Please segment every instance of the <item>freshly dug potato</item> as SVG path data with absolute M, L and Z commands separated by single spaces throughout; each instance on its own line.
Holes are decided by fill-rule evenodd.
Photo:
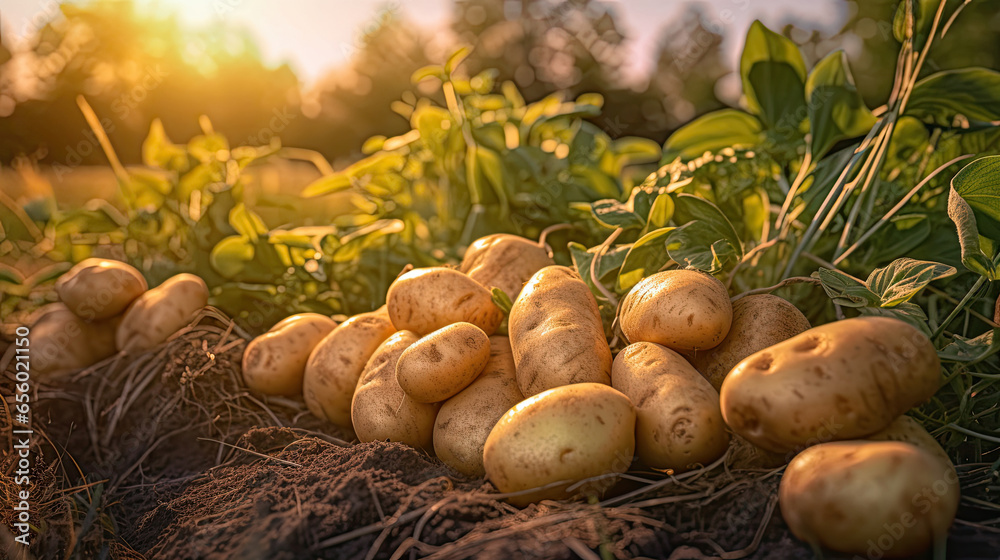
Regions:
M 605 477 L 569 491 L 572 483 L 606 474 L 626 472 L 631 463 L 635 447 L 636 411 L 628 397 L 607 385 L 596 383 L 578 383 L 555 388 L 526 399 L 505 413 L 489 434 L 484 447 L 484 466 L 487 478 L 503 493 L 524 491 L 550 485 L 554 486 L 509 498 L 512 504 L 521 506 L 544 499 L 561 499 L 576 495 L 599 496 L 615 482 L 615 477 Z
M 118 349 L 128 354 L 144 352 L 167 340 L 174 333 L 188 325 L 198 311 L 207 305 L 208 289 L 203 279 L 191 274 L 183 273 L 172 277 L 157 287 L 146 292 L 139 297 L 126 312 L 116 334 L 116 342 Z
M 329 316 L 313 313 L 306 313 L 291 316 L 279 322 L 266 333 L 252 340 L 247 346 L 243 354 L 242 369 L 244 382 L 252 392 L 269 395 L 296 396 L 302 394 L 305 368 L 313 349 L 338 325 Z
M 945 465 L 954 471 L 954 465 L 950 457 L 935 438 L 929 434 L 920 423 L 911 417 L 903 415 L 897 418 L 888 427 L 865 438 L 874 441 L 900 441 L 912 444 L 925 450 L 939 458 Z
M 721 389 L 722 383 L 728 373 L 741 361 L 748 356 L 812 328 L 809 321 L 799 310 L 786 300 L 770 294 L 760 294 L 742 297 L 732 304 L 733 320 L 728 334 L 719 345 L 707 350 L 692 352 L 689 356 L 691 364 L 706 377 L 717 391 Z
M 399 358 L 405 350 L 421 337 L 411 331 L 401 331 L 392 335 L 381 344 L 366 364 L 353 398 L 351 412 L 354 429 L 360 442 L 391 440 L 404 443 L 431 452 L 434 421 L 440 405 L 418 403 L 405 394 L 396 380 L 395 369 Z
M 501 288 L 514 302 L 524 285 L 538 270 L 555 264 L 545 247 L 527 238 L 509 234 L 493 234 L 481 238 L 472 243 L 466 251 L 459 269 L 470 277 L 489 289 L 493 287 Z
M 121 319 L 117 317 L 98 321 L 88 322 L 78 316 L 62 303 L 53 303 L 39 310 L 32 324 L 28 342 L 30 350 L 30 368 L 33 373 L 46 378 L 52 378 L 90 366 L 116 353 L 115 333 Z
M 490 359 L 490 339 L 483 331 L 471 323 L 459 322 L 437 330 L 419 340 L 402 353 L 396 366 L 396 379 L 403 391 L 414 400 L 421 403 L 442 402 L 464 389 L 478 377 Z
M 61 301 L 76 315 L 88 321 L 92 321 L 106 319 L 120 314 L 136 299 L 146 291 L 148 287 L 145 279 L 137 269 L 123 262 L 96 258 L 88 258 L 75 265 L 56 282 L 56 291 Z
M 845 441 L 820 444 L 805 450 L 790 462 L 782 478 L 779 493 L 781 512 L 791 531 L 802 540 L 848 554 L 865 555 L 869 558 L 908 557 L 927 549 L 935 539 L 945 539 L 956 514 L 959 498 L 958 478 L 931 453 L 906 442 Z
M 396 331 L 384 306 L 375 312 L 364 313 L 351 317 L 332 330 L 313 350 L 306 365 L 303 382 L 303 395 L 309 410 L 319 418 L 324 418 L 341 427 L 351 428 L 351 402 L 364 366 L 380 344 Z
M 718 393 L 699 372 L 692 367 L 680 354 L 656 343 L 640 342 L 628 346 L 615 357 L 612 372 L 612 386 L 628 397 L 636 406 L 636 450 L 638 458 L 647 466 L 681 472 L 709 463 L 722 456 L 728 447 L 729 437 L 721 414 Z
M 622 331 L 630 343 L 645 341 L 659 344 L 680 352 L 709 349 L 719 345 L 729 332 L 733 316 L 733 310 L 727 290 L 721 282 L 709 274 L 694 270 L 683 269 L 658 272 L 638 282 L 621 302 L 620 323 Z
M 933 396 L 940 384 L 940 364 L 934 346 L 924 334 L 903 321 L 885 317 L 859 317 L 822 325 L 747 357 L 736 366 L 723 382 L 721 393 L 722 412 L 727 424 L 737 433 L 762 448 L 777 452 L 788 452 L 821 442 L 864 437 L 883 429 L 904 412 Z
M 535 273 L 523 290 L 510 311 L 508 327 L 516 368 L 519 388 L 526 397 L 553 388 L 574 383 L 591 382 L 609 384 L 612 358 L 595 297 L 587 285 L 574 270 L 563 266 L 549 266 Z
M 476 325 L 488 335 L 493 334 L 503 319 L 503 312 L 493 303 L 490 291 L 461 272 L 443 267 L 433 267 L 413 270 L 402 275 L 389 287 L 387 295 L 387 306 L 390 318 L 397 330 L 409 330 L 422 336 L 457 322 L 467 322 Z
M 433 444 L 435 453 L 443 462 L 467 476 L 480 477 L 484 475 L 483 452 L 486 440 L 494 426 L 506 412 L 524 398 L 517 386 L 514 361 L 509 339 L 504 336 L 493 335 L 489 338 L 490 348 L 489 361 L 480 376 L 470 385 L 444 403 L 438 413 L 433 432 Z

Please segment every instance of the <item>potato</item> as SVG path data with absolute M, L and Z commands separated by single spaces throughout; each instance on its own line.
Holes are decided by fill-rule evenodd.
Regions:
M 351 412 L 355 432 L 361 442 L 390 440 L 403 443 L 432 452 L 433 428 L 439 405 L 418 403 L 405 394 L 396 380 L 395 369 L 399 358 L 405 350 L 421 337 L 411 331 L 401 331 L 392 335 L 381 344 L 366 364 L 352 401 Z
M 866 437 L 865 439 L 875 441 L 900 441 L 912 444 L 925 450 L 939 458 L 943 464 L 954 470 L 954 465 L 950 457 L 935 438 L 929 434 L 919 422 L 911 417 L 903 415 L 899 417 L 884 429 Z
M 129 354 L 144 352 L 153 348 L 165 341 L 172 335 L 192 321 L 199 310 L 206 306 L 209 294 L 205 282 L 200 278 L 192 274 L 182 273 L 172 277 L 157 287 L 146 292 L 138 298 L 126 312 L 116 334 L 116 342 L 118 349 Z
M 396 366 L 396 379 L 403 391 L 417 402 L 424 403 L 442 402 L 464 389 L 478 377 L 490 358 L 490 338 L 480 329 L 471 323 L 459 322 L 435 331 L 413 344 L 402 353 Z
M 106 319 L 120 314 L 137 298 L 147 290 L 146 280 L 138 270 L 124 262 L 95 258 L 88 258 L 78 263 L 58 279 L 55 286 L 59 297 L 69 310 L 87 321 L 92 321 Z
M 728 334 L 719 345 L 709 350 L 697 351 L 689 354 L 691 364 L 706 377 L 717 391 L 721 389 L 722 382 L 731 369 L 748 356 L 807 330 L 812 327 L 807 318 L 789 302 L 779 297 L 768 294 L 760 294 L 742 297 L 732 304 L 733 320 Z
M 395 332 L 385 306 L 374 312 L 360 314 L 348 319 L 336 327 L 315 347 L 310 355 L 304 372 L 303 393 L 305 401 L 310 411 L 319 418 L 324 418 L 341 427 L 352 428 L 351 415 L 351 403 L 354 392 L 366 363 L 381 343 Z
M 115 333 L 121 319 L 117 317 L 100 321 L 88 322 L 76 315 L 64 303 L 53 303 L 44 307 L 36 313 L 36 317 L 33 321 L 28 339 L 28 347 L 30 351 L 30 368 L 32 372 L 44 378 L 55 378 L 70 372 L 88 367 L 116 353 Z
M 722 383 L 721 398 L 723 417 L 733 430 L 759 447 L 777 452 L 788 452 L 821 442 L 864 437 L 883 429 L 904 412 L 933 396 L 940 384 L 940 364 L 933 345 L 924 334 L 903 321 L 885 317 L 860 317 L 822 325 L 747 357 L 736 366 Z
M 845 441 L 820 444 L 807 449 L 794 458 L 784 472 L 779 491 L 781 512 L 791 531 L 802 540 L 848 554 L 865 555 L 869 558 L 908 557 L 927 549 L 935 539 L 944 539 L 956 514 L 959 498 L 959 485 L 953 471 L 944 465 L 931 453 L 906 442 Z
M 409 330 L 422 336 L 454 323 L 467 322 L 476 325 L 488 335 L 494 333 L 503 319 L 503 312 L 492 301 L 492 296 L 489 290 L 459 271 L 440 266 L 413 270 L 402 275 L 389 287 L 387 295 L 387 308 L 393 324 L 397 330 Z
M 480 477 L 484 475 L 483 452 L 486 440 L 493 427 L 506 412 L 524 398 L 517 386 L 514 361 L 509 339 L 504 336 L 489 336 L 490 348 L 489 361 L 480 376 L 470 385 L 444 403 L 437 415 L 433 433 L 433 444 L 436 455 L 445 463 L 456 470 L 470 477 Z
M 630 343 L 645 341 L 659 344 L 680 352 L 709 349 L 719 345 L 729 332 L 733 314 L 732 306 L 725 286 L 712 276 L 699 271 L 683 269 L 665 271 L 654 274 L 638 282 L 621 302 L 619 321 L 622 331 Z
M 729 438 L 721 413 L 718 392 L 681 355 L 661 345 L 640 341 L 627 347 L 614 358 L 612 373 L 612 386 L 628 397 L 636 405 L 636 450 L 638 458 L 647 466 L 681 472 L 710 463 L 724 454 L 728 446 Z
M 555 264 L 545 247 L 527 238 L 509 234 L 493 234 L 481 238 L 472 243 L 466 251 L 459 270 L 489 289 L 496 287 L 502 289 L 514 301 L 524 285 L 538 270 Z
M 561 266 L 549 266 L 535 273 L 523 290 L 510 311 L 508 327 L 516 368 L 519 388 L 526 397 L 549 389 L 574 383 L 592 382 L 609 384 L 612 358 L 595 297 L 587 285 L 574 270 Z
M 251 341 L 243 352 L 242 369 L 243 380 L 248 388 L 255 393 L 270 395 L 297 396 L 302 394 L 304 373 L 308 359 L 314 348 L 337 326 L 335 321 L 327 316 L 314 313 L 306 313 L 293 315 L 279 322 L 267 332 Z

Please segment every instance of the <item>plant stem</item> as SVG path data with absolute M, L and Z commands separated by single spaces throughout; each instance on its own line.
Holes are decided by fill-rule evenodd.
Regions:
M 980 277 L 955 308 L 934 331 L 931 337 L 932 340 L 938 337 L 952 320 L 960 313 L 987 279 L 984 275 Z

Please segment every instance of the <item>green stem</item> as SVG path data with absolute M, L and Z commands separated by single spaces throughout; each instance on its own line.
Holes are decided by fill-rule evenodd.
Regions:
M 973 298 L 975 294 L 987 279 L 985 276 L 980 276 L 978 280 L 962 299 L 957 306 L 945 319 L 934 332 L 931 337 L 932 340 L 938 337 L 943 332 L 946 327 L 962 310 L 969 302 Z

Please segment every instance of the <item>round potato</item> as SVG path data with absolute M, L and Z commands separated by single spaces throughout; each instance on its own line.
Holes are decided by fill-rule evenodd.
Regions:
M 489 338 L 490 350 L 489 360 L 484 370 L 473 383 L 445 402 L 438 413 L 433 432 L 433 444 L 436 455 L 445 463 L 456 470 L 470 477 L 480 477 L 484 475 L 483 452 L 487 437 L 500 418 L 512 407 L 524 399 L 518 388 L 512 351 L 508 337 L 495 335 Z
M 460 270 L 487 288 L 497 287 L 503 290 L 514 302 L 524 285 L 538 270 L 555 264 L 545 247 L 527 238 L 509 234 L 493 234 L 478 239 L 469 246 L 460 265 Z
M 506 412 L 490 432 L 484 447 L 484 466 L 487 478 L 503 493 L 525 492 L 507 499 L 513 504 L 521 506 L 544 499 L 561 499 L 576 495 L 599 496 L 616 481 L 616 477 L 603 477 L 569 490 L 574 483 L 588 478 L 625 472 L 631 464 L 635 447 L 635 409 L 627 397 L 609 386 L 597 383 L 579 383 L 555 388 L 526 399 Z
M 689 354 L 691 364 L 706 377 L 717 391 L 721 389 L 722 383 L 732 368 L 748 356 L 801 333 L 811 328 L 809 321 L 794 305 L 779 297 L 767 293 L 742 297 L 732 304 L 733 320 L 728 334 L 719 345 L 707 350 L 696 351 Z
M 126 312 L 116 334 L 116 343 L 119 349 L 128 354 L 144 352 L 153 348 L 165 341 L 172 335 L 190 323 L 198 311 L 207 305 L 208 289 L 203 279 L 191 274 L 183 273 L 172 277 L 157 287 L 146 292 L 139 297 Z
M 636 406 L 636 452 L 639 459 L 650 467 L 681 472 L 710 463 L 724 454 L 730 440 L 721 414 L 718 393 L 698 371 L 676 352 L 655 343 L 640 342 L 628 346 L 617 355 L 613 363 L 612 386 L 628 397 Z
M 123 262 L 96 258 L 89 258 L 80 262 L 59 278 L 55 285 L 58 296 L 68 309 L 80 317 L 88 321 L 102 320 L 121 314 L 134 301 L 148 289 L 145 279 L 137 269 Z
M 313 349 L 306 365 L 303 381 L 303 395 L 309 410 L 318 417 L 327 419 L 336 425 L 346 428 L 352 428 L 351 415 L 351 402 L 363 369 L 379 345 L 396 331 L 384 306 L 377 311 L 353 316 L 336 327 Z
M 510 311 L 508 329 L 515 361 L 519 388 L 526 397 L 553 388 L 574 383 L 598 383 L 609 384 L 612 358 L 596 300 L 587 285 L 574 270 L 561 266 L 549 266 L 535 273 L 523 290 Z
M 490 291 L 460 271 L 442 267 L 433 267 L 413 270 L 402 275 L 389 287 L 387 295 L 387 306 L 390 318 L 397 330 L 408 330 L 423 336 L 454 323 L 465 322 L 474 324 L 488 335 L 494 333 L 503 319 L 503 312 L 493 303 Z
M 622 331 L 630 343 L 641 342 L 653 342 L 680 352 L 687 352 L 712 348 L 720 344 L 729 332 L 733 316 L 732 306 L 725 286 L 711 275 L 695 270 L 682 269 L 659 272 L 642 280 L 634 286 L 621 302 L 619 321 Z
M 404 443 L 429 452 L 433 451 L 433 427 L 439 405 L 418 403 L 405 394 L 396 380 L 395 369 L 399 358 L 405 350 L 421 337 L 411 331 L 401 331 L 392 335 L 381 344 L 366 364 L 353 398 L 351 410 L 354 429 L 360 442 L 389 440 Z
M 251 341 L 243 352 L 242 371 L 245 384 L 253 392 L 268 395 L 297 396 L 302 394 L 304 373 L 310 355 L 319 342 L 331 332 L 337 325 L 332 319 L 324 315 L 313 313 L 292 315 L 278 323 L 267 332 Z
M 820 444 L 805 450 L 792 460 L 785 471 L 780 484 L 779 497 L 781 512 L 791 531 L 801 540 L 848 554 L 864 555 L 868 558 L 909 557 L 927 549 L 935 539 L 945 539 L 956 514 L 959 498 L 959 486 L 953 470 L 946 467 L 932 454 L 912 444 L 901 442 L 844 441 Z
M 954 470 L 954 465 L 950 457 L 935 438 L 929 434 L 920 423 L 911 417 L 903 415 L 899 417 L 884 429 L 866 437 L 865 439 L 875 441 L 901 441 L 915 445 L 939 458 L 943 464 Z
M 490 358 L 490 338 L 480 329 L 471 323 L 459 322 L 433 332 L 407 348 L 401 355 L 396 366 L 396 378 L 403 391 L 417 402 L 424 403 L 442 402 L 466 388 L 483 370 Z
M 120 321 L 118 317 L 98 321 L 88 322 L 78 316 L 62 303 L 52 303 L 38 311 L 32 325 L 28 339 L 31 360 L 30 367 L 32 372 L 44 378 L 55 378 L 70 372 L 90 366 L 116 353 L 115 333 Z
M 777 452 L 787 452 L 826 441 L 861 438 L 881 430 L 906 411 L 933 396 L 940 384 L 940 364 L 934 346 L 924 334 L 903 321 L 885 317 L 858 317 L 819 326 L 750 356 L 739 363 L 725 379 L 721 392 L 722 411 L 727 424 L 737 433 L 762 448 Z

